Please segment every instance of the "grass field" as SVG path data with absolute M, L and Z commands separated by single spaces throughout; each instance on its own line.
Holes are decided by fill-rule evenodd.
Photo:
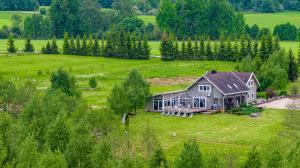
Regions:
M 298 42 L 293 42 L 283 41 L 279 43 L 281 44 L 281 46 L 287 50 L 290 49 L 292 49 L 295 53 L 298 52 L 299 44 Z M 160 55 L 160 50 L 159 52 L 160 46 L 160 42 L 156 41 L 152 41 L 149 43 L 151 47 L 151 55 Z M 50 41 L 48 40 L 32 40 L 32 42 L 34 46 L 37 51 L 41 51 L 41 48 L 46 45 L 47 41 Z M 21 50 L 25 47 L 24 46 L 25 41 L 20 39 L 17 39 L 15 44 L 18 49 Z M 0 40 L 0 51 L 6 51 L 7 45 L 7 40 L 1 39 Z M 61 46 L 62 46 L 63 41 L 61 40 L 57 40 L 58 45 Z
M 145 61 L 141 60 L 132 60 L 112 59 L 99 57 L 52 55 L 26 55 L 22 56 L 0 56 L 0 76 L 7 79 L 12 79 L 19 85 L 28 80 L 34 81 L 37 85 L 39 89 L 46 89 L 49 85 L 49 75 L 60 67 L 64 67 L 73 75 L 77 77 L 83 96 L 91 106 L 102 107 L 106 105 L 106 98 L 114 85 L 119 83 L 127 76 L 129 71 L 134 68 L 139 70 L 144 77 L 148 80 L 155 78 L 159 81 L 168 78 L 179 78 L 183 80 L 189 77 L 199 77 L 207 71 L 214 69 L 221 71 L 232 71 L 236 64 L 231 62 L 211 61 L 185 61 L 163 62 L 159 59 L 153 59 Z M 197 115 L 192 119 L 160 116 L 159 114 L 142 112 L 132 118 L 131 123 L 132 136 L 139 135 L 146 124 L 153 128 L 162 145 L 166 151 L 168 159 L 172 162 L 182 148 L 183 141 L 190 137 L 195 137 L 201 145 L 201 149 L 205 154 L 214 153 L 222 155 L 233 154 L 238 159 L 244 159 L 249 149 L 254 145 L 260 147 L 266 143 L 269 139 L 277 134 L 281 129 L 282 111 L 272 110 L 266 110 L 262 117 L 255 119 L 245 116 L 238 116 L 225 114 L 207 115 Z M 187 81 L 179 84 L 175 80 L 167 85 L 151 84 L 151 92 L 154 93 L 183 89 L 189 85 L 192 81 Z M 96 90 L 88 90 L 88 79 L 93 76 L 97 78 L 99 85 Z M 173 132 L 176 132 L 177 136 L 172 138 Z
M 25 18 L 32 15 L 33 12 L 18 12 L 12 11 L 14 12 L 8 11 L 0 11 L 0 27 L 5 26 L 3 25 L 11 26 L 11 18 L 13 14 L 17 14 L 22 16 L 23 20 L 23 22 Z
M 289 12 L 275 13 L 245 13 L 244 15 L 246 23 L 250 25 L 256 24 L 260 27 L 266 27 L 271 29 L 271 30 L 278 24 L 283 24 L 289 22 L 296 25 L 298 27 L 300 27 L 300 12 L 293 12 L 287 11 Z M 149 23 L 156 24 L 156 20 L 155 16 L 151 16 L 143 15 L 144 16 L 139 16 L 145 23 Z

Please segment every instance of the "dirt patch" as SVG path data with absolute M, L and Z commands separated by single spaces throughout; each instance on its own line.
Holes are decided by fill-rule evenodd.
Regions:
M 259 107 L 269 108 L 276 109 L 287 109 L 290 107 L 288 106 L 300 104 L 300 99 L 293 99 L 289 98 L 285 98 L 283 99 L 275 100 L 270 102 L 259 105 Z M 300 110 L 300 109 L 297 105 L 296 109 L 299 110 Z
M 182 84 L 191 83 L 192 85 L 192 82 L 196 81 L 199 78 L 197 77 L 172 77 L 170 78 L 155 78 L 147 79 L 147 80 L 151 85 L 162 86 L 181 85 L 179 84 Z

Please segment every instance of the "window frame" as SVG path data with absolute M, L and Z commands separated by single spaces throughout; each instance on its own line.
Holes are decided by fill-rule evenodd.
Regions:
M 201 85 L 203 84 L 199 85 L 199 91 L 202 92 L 210 93 L 212 89 L 211 85 Z M 202 86 L 204 90 L 202 90 L 201 89 Z M 205 88 L 206 89 L 204 89 L 204 88 Z M 210 89 L 207 89 L 208 88 Z

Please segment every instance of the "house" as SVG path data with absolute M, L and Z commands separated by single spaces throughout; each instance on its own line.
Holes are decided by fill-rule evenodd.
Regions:
M 186 90 L 164 93 L 158 94 L 153 96 L 146 105 L 146 111 L 166 111 L 166 109 L 175 108 L 180 108 L 185 110 L 185 112 L 191 113 L 212 110 L 223 110 L 238 106 L 241 104 L 246 103 L 248 104 L 256 99 L 256 94 L 257 88 L 260 84 L 254 73 L 234 72 L 223 72 L 211 71 L 202 76 L 188 87 Z

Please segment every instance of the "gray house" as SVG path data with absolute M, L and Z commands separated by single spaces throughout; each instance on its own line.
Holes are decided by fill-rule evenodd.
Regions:
M 202 76 L 185 90 L 165 93 L 158 94 L 153 96 L 146 105 L 146 111 L 167 111 L 171 109 L 177 111 L 174 109 L 184 112 L 189 113 L 193 113 L 211 110 L 223 110 L 228 109 L 232 107 L 238 106 L 244 103 L 249 103 L 255 100 L 256 96 L 257 86 L 259 86 L 259 82 L 256 77 L 254 73 L 232 72 L 221 72 L 211 71 Z

